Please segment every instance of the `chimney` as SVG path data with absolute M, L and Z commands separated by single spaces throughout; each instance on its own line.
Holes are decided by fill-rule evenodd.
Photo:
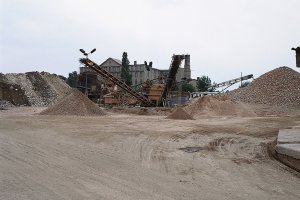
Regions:
M 185 63 L 184 68 L 190 68 L 190 55 L 186 54 L 188 55 L 185 55 Z
M 137 65 L 137 61 L 134 61 L 134 65 L 136 66 Z
M 188 55 L 183 56 L 185 57 L 184 72 L 184 77 L 188 79 L 192 78 L 191 77 L 190 62 L 190 55 L 186 54 Z

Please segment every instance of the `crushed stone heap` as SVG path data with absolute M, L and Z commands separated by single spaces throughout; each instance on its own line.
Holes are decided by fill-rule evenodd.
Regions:
M 237 89 L 229 93 L 229 97 L 234 100 L 242 101 L 243 102 L 253 104 L 263 104 L 279 106 L 300 107 L 300 73 L 290 68 L 286 67 L 279 67 L 262 75 L 256 79 L 247 86 L 246 87 Z
M 2 98 L 18 105 L 41 106 L 47 106 L 52 104 L 56 102 L 70 92 L 71 89 L 59 76 L 45 72 L 28 72 L 26 73 L 15 73 L 1 74 L 0 78 L 3 85 L 2 89 L 4 94 Z M 20 98 L 23 98 L 24 100 L 20 102 L 19 101 Z M 18 90 L 18 95 L 14 94 Z M 4 88 L 9 88 L 9 90 Z M 14 92 L 12 95 L 12 90 Z
M 42 115 L 66 115 L 87 116 L 94 116 L 99 115 L 97 116 L 105 115 L 105 112 L 99 107 L 89 99 L 86 96 L 76 89 L 73 89 L 71 93 L 66 96 L 58 102 L 40 113 Z
M 167 119 L 171 119 L 186 120 L 192 120 L 193 118 L 192 116 L 185 111 L 182 107 L 177 107 L 179 108 L 176 108 L 174 112 L 173 112 L 167 116 Z
M 230 99 L 229 97 L 225 96 L 205 96 L 198 98 L 191 102 L 185 105 L 185 110 L 191 115 L 195 118 L 209 117 L 222 116 L 227 116 L 248 117 L 252 117 L 256 116 L 256 115 L 252 109 L 248 106 L 243 103 L 239 102 L 236 102 Z

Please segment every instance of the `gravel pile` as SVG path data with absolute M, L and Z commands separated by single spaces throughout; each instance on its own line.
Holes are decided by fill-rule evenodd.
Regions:
M 171 119 L 186 120 L 191 120 L 194 118 L 191 115 L 186 112 L 183 108 L 179 107 L 176 110 L 169 115 L 168 114 L 167 119 Z
M 300 107 L 300 73 L 290 68 L 286 67 L 279 67 L 262 75 L 247 86 L 233 91 L 228 94 L 231 99 L 241 101 L 246 103 L 255 104 L 263 104 L 275 106 L 296 107 Z
M 73 89 L 71 93 L 66 96 L 58 102 L 40 113 L 42 115 L 69 115 L 84 116 L 88 116 L 105 115 L 105 112 L 99 107 L 94 103 L 86 97 L 86 96 L 76 89 Z
M 4 100 L 0 100 L 0 110 L 4 110 L 11 107 L 15 107 L 14 106 L 11 102 Z
M 24 96 L 28 101 L 28 105 L 35 106 L 47 106 L 52 104 L 56 102 L 70 92 L 71 88 L 61 79 L 57 75 L 44 72 L 38 73 L 40 72 L 29 72 L 25 73 L 11 73 L 3 75 L 3 80 L 5 79 L 7 82 L 7 84 L 16 85 L 20 87 L 24 94 Z

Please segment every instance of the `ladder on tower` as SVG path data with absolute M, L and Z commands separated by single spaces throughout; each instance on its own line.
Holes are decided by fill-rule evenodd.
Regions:
M 132 95 L 134 97 L 139 101 L 141 102 L 143 106 L 147 106 L 150 107 L 155 105 L 148 99 L 148 98 L 141 94 L 135 91 L 123 81 L 117 78 L 104 69 L 102 68 L 97 64 L 88 58 L 81 58 L 79 61 L 87 67 L 88 67 L 108 80 L 117 85 L 125 91 Z

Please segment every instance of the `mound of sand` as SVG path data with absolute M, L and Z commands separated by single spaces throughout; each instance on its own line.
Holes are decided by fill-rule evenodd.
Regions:
M 169 115 L 168 114 L 167 119 L 171 119 L 186 120 L 192 120 L 193 118 L 190 114 L 185 111 L 182 107 L 178 107 L 176 110 Z
M 201 97 L 195 101 L 192 102 L 185 107 L 186 111 L 196 118 L 206 117 L 209 116 L 213 117 L 214 116 L 232 116 L 247 117 L 251 117 L 256 116 L 255 112 L 252 109 L 252 108 L 245 104 L 231 100 L 229 97 L 225 96 L 203 96 L 205 97 Z
M 246 87 L 235 90 L 229 93 L 229 98 L 251 104 L 263 104 L 275 106 L 298 107 L 300 106 L 300 73 L 290 68 L 286 67 L 279 67 L 262 75 Z
M 69 115 L 86 116 L 105 115 L 105 112 L 89 99 L 79 91 L 77 89 L 73 89 L 71 93 L 66 96 L 61 100 L 57 103 L 51 106 L 45 110 L 40 113 L 42 115 Z

